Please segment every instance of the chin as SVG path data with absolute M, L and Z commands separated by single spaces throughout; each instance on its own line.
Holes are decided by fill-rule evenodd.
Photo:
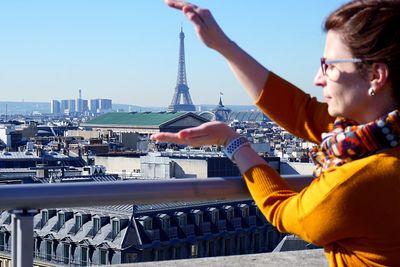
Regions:
M 342 113 L 339 112 L 335 109 L 330 106 L 328 106 L 328 114 L 333 117 L 343 116 Z

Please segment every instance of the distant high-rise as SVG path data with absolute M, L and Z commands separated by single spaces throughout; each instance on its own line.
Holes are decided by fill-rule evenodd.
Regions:
M 99 103 L 98 99 L 91 99 L 90 102 L 90 109 L 89 107 L 90 112 L 95 113 L 97 113 L 97 111 L 99 108 Z
M 70 113 L 72 112 L 76 112 L 76 104 L 74 99 L 70 100 L 68 100 L 68 104 L 69 108 L 68 108 Z
M 76 101 L 76 112 L 80 112 L 79 113 L 83 112 L 83 108 L 82 93 L 81 89 L 79 89 L 79 96 L 77 100 Z
M 196 111 L 195 107 L 192 102 L 189 92 L 189 88 L 187 84 L 186 72 L 185 61 L 184 38 L 185 36 L 181 27 L 181 31 L 179 35 L 180 39 L 179 60 L 178 69 L 177 83 L 175 89 L 174 95 L 171 103 L 169 107 L 168 106 L 168 111 L 176 112 L 177 111 Z
M 105 111 L 108 111 L 112 109 L 112 100 L 110 99 L 91 99 L 90 102 L 90 112 L 95 113 L 101 113 Z
M 83 99 L 82 100 L 82 111 L 85 112 L 89 110 L 88 101 L 89 100 Z
M 61 100 L 61 112 L 64 113 L 66 109 L 67 111 L 69 108 L 69 100 Z
M 108 112 L 112 110 L 112 99 L 92 99 L 90 100 L 82 99 L 81 90 L 79 90 L 79 98 L 75 99 L 63 100 L 60 101 L 56 100 L 52 100 L 51 105 L 51 112 L 55 114 L 62 113 L 67 114 L 76 113 L 83 114 L 89 111 L 92 113 L 101 113 Z
M 51 107 L 51 113 L 54 114 L 60 114 L 61 112 L 61 105 L 60 101 L 56 100 L 52 100 Z
M 111 110 L 112 108 L 112 100 L 110 99 L 100 99 L 100 110 L 104 110 L 103 111 L 107 110 Z

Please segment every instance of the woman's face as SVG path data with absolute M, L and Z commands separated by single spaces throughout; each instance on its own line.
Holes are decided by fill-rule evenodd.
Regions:
M 355 63 L 349 62 L 340 62 L 338 63 L 328 64 L 329 71 L 327 71 L 325 76 L 320 68 L 314 80 L 315 85 L 323 87 L 323 92 L 324 98 L 328 106 L 328 111 L 330 115 L 334 117 L 339 116 L 354 120 L 360 123 L 365 123 L 363 120 L 366 110 L 368 110 L 368 105 L 372 104 L 372 97 L 368 95 L 368 90 L 370 86 L 369 78 L 357 71 Z M 327 60 L 348 59 L 352 59 L 354 57 L 347 46 L 343 42 L 339 33 L 334 31 L 328 31 L 326 38 L 326 43 L 324 53 L 324 57 Z M 335 73 L 337 75 L 332 75 L 331 73 Z

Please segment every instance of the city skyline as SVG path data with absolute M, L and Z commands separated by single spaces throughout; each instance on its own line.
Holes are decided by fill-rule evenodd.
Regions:
M 3 1 L 0 5 L 0 22 L 3 27 L 3 41 L 0 45 L 2 51 L 0 69 L 3 75 L 0 81 L 2 92 L 1 101 L 32 101 L 49 102 L 53 99 L 69 99 L 82 89 L 84 99 L 107 98 L 116 103 L 143 106 L 168 106 L 173 95 L 178 68 L 179 33 L 182 26 L 185 33 L 185 45 L 188 86 L 195 105 L 218 103 L 220 91 L 224 92 L 224 103 L 228 105 L 252 105 L 252 101 L 240 87 L 221 56 L 206 47 L 197 39 L 194 29 L 182 14 L 165 6 L 162 0 L 141 2 L 125 1 L 112 2 L 108 1 L 85 2 L 79 1 L 44 1 Z M 319 66 L 319 59 L 323 53 L 324 35 L 321 25 L 328 13 L 344 1 L 335 0 L 328 3 L 314 0 L 303 3 L 288 0 L 271 3 L 260 0 L 232 2 L 225 0 L 216 2 L 203 0 L 193 2 L 209 8 L 228 35 L 261 63 L 309 93 L 321 98 L 322 90 L 313 86 L 312 81 Z

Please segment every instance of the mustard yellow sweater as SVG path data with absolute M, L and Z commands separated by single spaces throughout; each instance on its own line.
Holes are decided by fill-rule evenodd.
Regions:
M 326 256 L 331 266 L 400 266 L 400 171 L 400 148 L 386 150 L 371 156 L 351 162 L 339 167 L 333 167 L 317 178 L 306 188 L 299 193 L 293 191 L 275 170 L 267 166 L 254 166 L 243 175 L 253 198 L 266 217 L 279 231 L 293 233 L 307 241 L 324 247 Z M 294 134 L 300 137 L 317 143 L 321 141 L 321 133 L 331 130 L 334 118 L 329 116 L 326 104 L 320 103 L 286 81 L 271 72 L 259 98 L 256 103 L 269 117 Z

